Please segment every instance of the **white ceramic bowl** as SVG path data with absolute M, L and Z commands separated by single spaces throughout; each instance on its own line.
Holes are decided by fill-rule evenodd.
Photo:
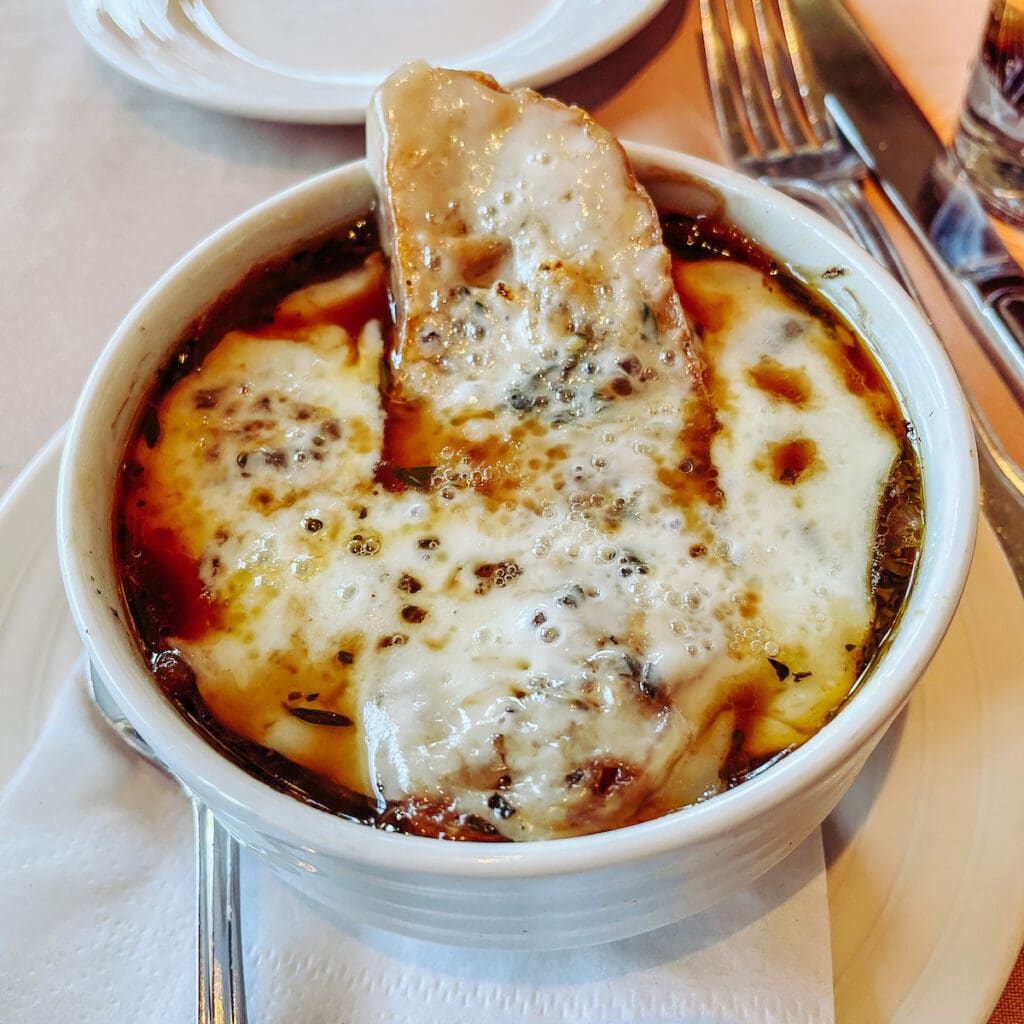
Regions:
M 87 383 L 70 429 L 59 486 L 59 547 L 67 593 L 88 652 L 130 719 L 179 778 L 204 800 L 237 838 L 261 855 L 287 880 L 333 913 L 425 939 L 483 947 L 546 948 L 577 946 L 640 933 L 703 909 L 749 883 L 795 848 L 832 810 L 906 700 L 943 636 L 959 598 L 971 556 L 977 512 L 974 442 L 960 392 L 944 353 L 916 308 L 874 262 L 834 228 L 792 201 L 718 166 L 668 152 L 633 145 L 628 150 L 641 177 L 690 176 L 711 186 L 725 202 L 725 218 L 797 270 L 855 324 L 884 367 L 916 430 L 923 467 L 926 528 L 919 570 L 898 628 L 868 680 L 836 718 L 807 743 L 761 775 L 709 801 L 642 824 L 592 836 L 522 844 L 457 843 L 385 833 L 318 811 L 257 781 L 205 744 L 155 686 L 129 633 L 112 563 L 111 512 L 115 472 L 137 409 L 156 371 L 191 320 L 255 264 L 366 210 L 372 194 L 362 163 L 341 167 L 270 200 L 225 227 L 173 267 L 138 304 L 114 335 Z

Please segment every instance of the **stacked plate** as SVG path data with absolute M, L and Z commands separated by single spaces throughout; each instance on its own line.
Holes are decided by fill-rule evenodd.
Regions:
M 506 87 L 544 85 L 598 60 L 636 32 L 654 16 L 667 0 L 521 0 L 514 4 L 488 4 L 473 0 L 373 0 L 308 0 L 294 5 L 258 0 L 67 0 L 68 10 L 78 30 L 101 58 L 131 77 L 155 89 L 196 104 L 244 116 L 307 123 L 358 123 L 376 85 L 401 64 L 417 58 L 460 69 L 485 68 Z

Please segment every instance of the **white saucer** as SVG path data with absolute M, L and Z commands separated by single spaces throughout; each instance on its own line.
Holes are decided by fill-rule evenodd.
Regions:
M 905 711 L 877 750 L 844 801 L 823 827 L 827 859 L 837 1024 L 933 1024 L 937 1021 L 984 1024 L 1005 983 L 1024 933 L 1024 877 L 1019 856 L 1024 833 L 1024 601 L 990 527 L 983 522 L 966 593 L 943 646 Z M 56 556 L 54 508 L 61 439 L 59 435 L 34 459 L 0 503 L 0 642 L 0 791 L 4 787 L 39 734 L 51 701 L 79 657 L 80 645 L 62 593 Z
M 541 86 L 598 60 L 640 29 L 667 0 L 527 0 L 499 4 L 459 0 L 304 0 L 296 5 L 259 0 L 66 0 L 70 17 L 87 42 L 101 58 L 138 81 L 189 102 L 244 116 L 310 123 L 360 123 L 373 89 L 395 68 L 416 57 L 451 67 L 486 70 L 505 86 Z

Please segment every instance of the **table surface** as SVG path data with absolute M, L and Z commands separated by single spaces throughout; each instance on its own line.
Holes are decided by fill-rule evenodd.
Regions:
M 68 418 L 89 369 L 120 319 L 162 272 L 208 233 L 260 200 L 315 173 L 364 154 L 362 128 L 286 125 L 241 119 L 192 107 L 153 92 L 101 64 L 78 36 L 59 0 L 4 0 L 0 55 L 0 303 L 5 315 L 0 347 L 0 493 L 35 452 Z M 622 138 L 658 144 L 724 162 L 703 79 L 697 0 L 672 0 L 649 26 L 603 61 L 545 90 L 564 100 L 582 105 Z M 852 9 L 944 138 L 951 134 L 985 15 L 983 0 L 849 0 Z M 1004 430 L 1008 445 L 1024 447 L 1024 418 L 939 293 L 918 255 L 888 218 L 928 303 L 929 311 L 965 385 L 984 398 L 989 416 Z M 992 1022 L 1024 1022 L 1024 971 L 1020 960 Z M 1024 256 L 1024 236 L 1002 230 L 1013 252 Z

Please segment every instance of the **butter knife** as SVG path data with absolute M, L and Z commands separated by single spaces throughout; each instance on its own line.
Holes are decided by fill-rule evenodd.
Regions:
M 838 127 L 872 171 L 884 191 L 935 265 L 950 292 L 1018 397 L 1024 402 L 1024 275 L 992 228 L 980 200 L 910 95 L 839 0 L 789 0 L 800 32 L 808 47 L 825 94 L 826 107 Z
M 828 111 L 836 126 L 864 161 L 930 261 L 957 310 L 1024 410 L 1024 273 L 996 235 L 980 199 L 914 101 L 840 0 L 789 0 L 780 6 L 794 17 L 793 25 L 810 53 Z M 996 530 L 1024 589 L 1024 470 L 1011 459 L 976 402 L 968 394 L 983 447 L 981 464 L 985 513 Z

